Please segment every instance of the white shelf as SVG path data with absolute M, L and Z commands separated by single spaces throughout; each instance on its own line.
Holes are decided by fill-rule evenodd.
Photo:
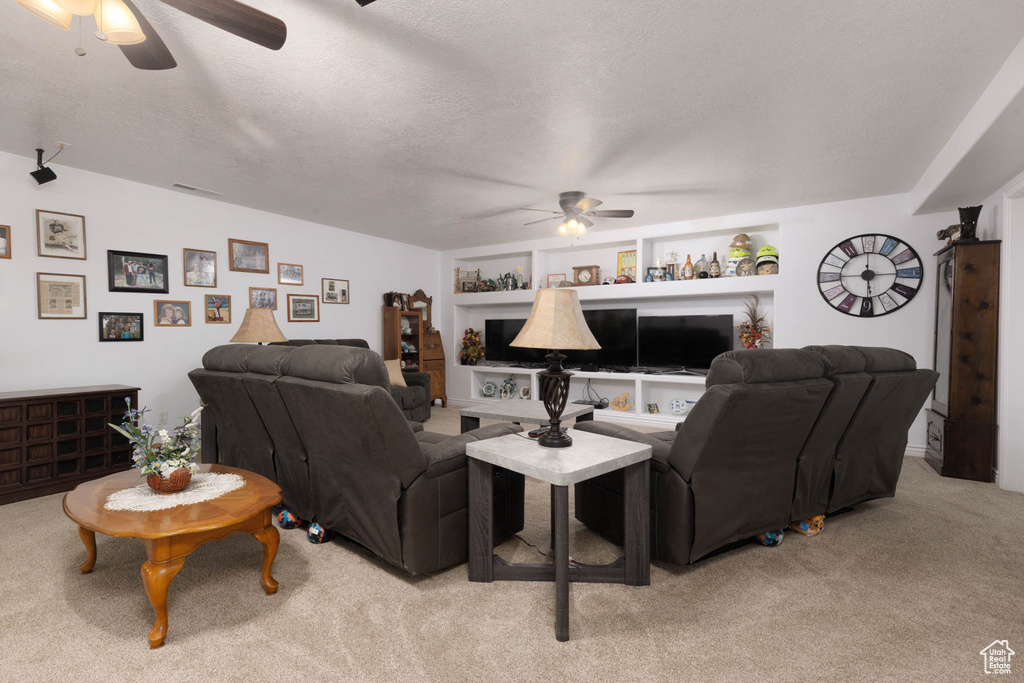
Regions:
M 698 280 L 686 280 L 666 282 L 640 283 L 575 287 L 581 302 L 592 301 L 621 301 L 672 298 L 731 296 L 755 294 L 774 294 L 778 274 L 743 277 L 728 277 Z M 511 291 L 467 293 L 454 295 L 453 301 L 456 306 L 479 306 L 532 304 L 536 293 L 532 289 Z

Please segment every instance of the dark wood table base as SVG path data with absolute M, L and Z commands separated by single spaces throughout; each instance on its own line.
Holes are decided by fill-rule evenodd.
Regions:
M 624 557 L 606 565 L 569 564 L 568 539 L 568 486 L 551 486 L 551 525 L 555 564 L 509 563 L 494 553 L 492 465 L 469 457 L 469 581 L 490 582 L 497 580 L 524 581 L 554 581 L 556 585 L 556 639 L 563 642 L 569 639 L 569 582 L 606 583 L 621 583 L 634 586 L 650 586 L 649 460 L 624 468 Z

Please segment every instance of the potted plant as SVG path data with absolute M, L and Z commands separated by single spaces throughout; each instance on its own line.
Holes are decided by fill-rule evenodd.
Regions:
M 484 347 L 481 341 L 481 331 L 468 328 L 465 331 L 461 350 L 459 355 L 461 360 L 464 365 L 476 365 L 478 361 L 484 357 Z
M 170 431 L 163 429 L 158 430 L 143 422 L 146 409 L 137 410 L 131 409 L 130 400 L 125 399 L 128 406 L 124 421 L 121 426 L 110 424 L 112 428 L 125 437 L 133 446 L 133 467 L 140 468 L 140 474 L 147 477 L 147 484 L 157 493 L 174 493 L 182 490 L 190 483 L 192 475 L 200 470 L 194 460 L 200 449 L 197 419 L 202 410 L 202 406 L 183 419 L 183 424 Z
M 770 345 L 771 341 L 771 328 L 765 323 L 766 315 L 760 312 L 758 296 L 754 295 L 745 302 L 745 312 L 747 319 L 737 326 L 740 331 L 740 342 L 745 349 L 755 349 L 760 348 L 766 343 Z

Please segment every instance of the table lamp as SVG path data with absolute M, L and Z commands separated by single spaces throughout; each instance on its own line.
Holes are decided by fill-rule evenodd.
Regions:
M 550 366 L 538 373 L 541 396 L 551 424 L 550 429 L 539 437 L 538 442 L 541 446 L 556 448 L 572 446 L 572 439 L 561 426 L 560 419 L 568 398 L 571 373 L 564 370 L 561 364 L 566 357 L 559 349 L 580 350 L 595 350 L 601 348 L 584 319 L 576 291 L 568 288 L 538 289 L 529 317 L 521 331 L 510 345 L 515 347 L 547 349 L 551 351 L 545 356 Z
M 288 341 L 278 326 L 271 309 L 261 308 L 250 308 L 245 311 L 243 320 L 236 334 L 231 338 L 230 342 L 252 343 L 277 342 L 284 342 Z

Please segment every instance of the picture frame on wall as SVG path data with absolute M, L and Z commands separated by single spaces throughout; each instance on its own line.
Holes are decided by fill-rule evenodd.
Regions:
M 87 319 L 86 290 L 86 275 L 47 273 L 39 272 L 37 276 L 37 307 L 39 319 Z
M 617 277 L 628 276 L 631 280 L 636 281 L 637 271 L 636 267 L 637 263 L 637 251 L 635 249 L 618 252 L 617 257 L 617 264 L 616 273 Z
M 10 226 L 0 225 L 0 258 L 9 259 L 11 258 L 11 230 Z
M 207 294 L 205 297 L 205 322 L 211 324 L 229 324 L 231 321 L 231 295 L 219 295 Z
M 212 251 L 184 248 L 183 255 L 184 285 L 195 287 L 217 287 L 216 251 Z
M 99 324 L 99 342 L 139 342 L 144 341 L 143 313 L 135 312 L 100 312 L 98 316 Z
M 250 308 L 265 308 L 275 310 L 278 308 L 277 299 L 277 288 L 264 288 L 250 287 L 249 292 Z
M 319 297 L 316 295 L 294 294 L 287 294 L 288 322 L 319 322 L 320 318 L 319 313 Z
M 229 238 L 229 269 L 233 271 L 269 274 L 269 243 L 263 243 Z
M 284 285 L 303 285 L 304 279 L 303 266 L 299 264 L 278 263 L 278 283 Z
M 185 327 L 192 325 L 191 306 L 190 301 L 156 299 L 154 302 L 154 326 L 176 327 L 180 326 Z
M 169 276 L 167 255 L 134 252 L 107 250 L 108 280 L 108 292 L 168 293 Z
M 321 302 L 325 304 L 350 304 L 350 289 L 348 280 L 329 278 L 322 278 L 322 289 Z
M 45 257 L 75 259 L 83 260 L 87 259 L 85 224 L 85 217 L 81 215 L 42 210 L 36 210 L 37 242 L 38 256 Z

